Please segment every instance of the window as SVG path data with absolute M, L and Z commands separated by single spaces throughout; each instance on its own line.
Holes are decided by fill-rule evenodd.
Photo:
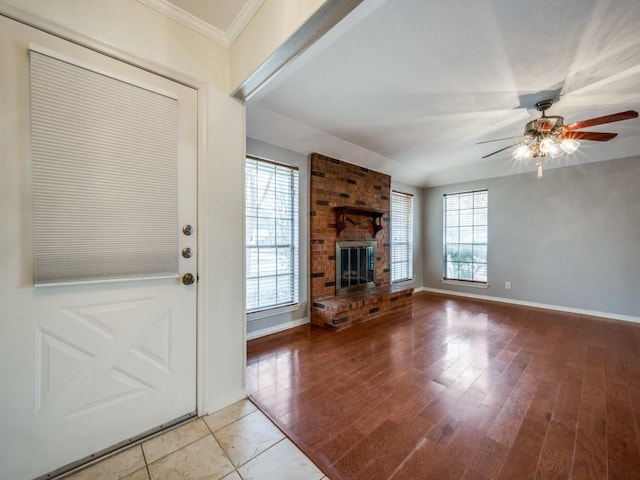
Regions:
M 392 191 L 391 216 L 391 232 L 392 236 L 391 253 L 391 281 L 394 282 L 404 281 L 413 279 L 413 195 L 403 193 Z
M 488 190 L 480 190 L 468 192 L 444 195 L 444 279 L 483 283 L 487 283 Z
M 246 223 L 246 309 L 248 313 L 275 307 L 298 303 L 298 169 L 264 160 L 248 157 L 246 163 L 245 201 L 246 205 L 245 219 Z

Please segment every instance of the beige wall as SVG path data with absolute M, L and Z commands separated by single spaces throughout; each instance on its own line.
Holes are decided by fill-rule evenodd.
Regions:
M 230 48 L 230 93 L 236 89 L 281 45 L 317 10 L 324 4 L 326 0 L 266 0 Z

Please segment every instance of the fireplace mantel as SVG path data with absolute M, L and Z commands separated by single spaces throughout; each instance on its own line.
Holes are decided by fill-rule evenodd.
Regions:
M 336 206 L 334 208 L 336 215 L 336 237 L 347 227 L 347 221 L 355 225 L 359 224 L 347 216 L 351 214 L 371 217 L 372 233 L 372 238 L 374 238 L 378 232 L 383 229 L 382 222 L 382 216 L 388 213 L 387 211 L 363 206 Z

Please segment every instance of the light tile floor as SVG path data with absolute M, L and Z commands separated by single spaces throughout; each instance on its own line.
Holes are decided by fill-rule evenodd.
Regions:
M 329 480 L 266 416 L 247 400 L 243 400 L 217 412 L 184 425 L 107 458 L 73 474 L 66 476 L 64 480 L 193 480 Z

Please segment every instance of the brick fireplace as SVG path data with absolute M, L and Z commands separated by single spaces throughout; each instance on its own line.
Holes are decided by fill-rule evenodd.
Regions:
M 368 320 L 397 309 L 411 306 L 412 287 L 392 286 L 390 280 L 390 218 L 391 176 L 357 166 L 313 152 L 311 156 L 310 205 L 311 317 L 314 324 L 337 330 Z M 349 245 L 374 245 L 375 256 L 370 267 L 374 270 L 367 274 L 373 280 L 336 292 L 336 241 Z M 347 278 L 357 269 L 350 268 Z M 364 255 L 362 248 L 354 255 Z M 359 257 L 351 265 L 359 265 Z

